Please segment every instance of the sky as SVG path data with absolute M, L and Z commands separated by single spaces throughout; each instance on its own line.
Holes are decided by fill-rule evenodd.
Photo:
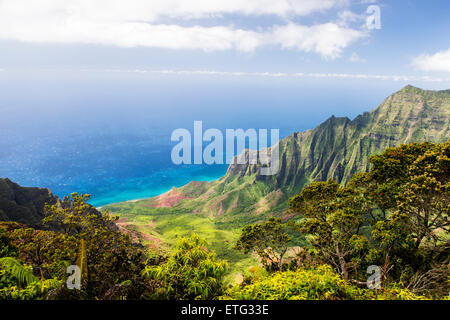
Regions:
M 167 122 L 176 123 L 178 119 L 201 120 L 207 113 L 209 118 L 229 119 L 228 126 L 242 118 L 258 120 L 258 110 L 266 110 L 264 125 L 291 121 L 289 127 L 312 128 L 331 114 L 353 116 L 376 107 L 388 95 L 408 84 L 435 90 L 450 88 L 450 2 L 446 0 L 245 0 L 0 0 L 0 108 L 4 124 L 33 127 L 36 118 L 26 116 L 31 112 L 66 112 L 58 120 L 69 122 L 77 117 L 95 125 L 95 118 L 110 112 L 111 121 L 129 122 L 129 127 L 138 121 L 146 122 L 149 114 L 160 114 Z M 55 114 L 42 117 L 41 131 L 50 128 L 44 118 L 55 127 Z M 282 116 L 300 110 L 304 119 Z M 123 111 L 125 106 L 141 116 L 132 118 Z M 228 110 L 242 112 L 241 117 L 231 116 Z
M 0 69 L 5 70 L 55 69 L 93 69 L 107 71 L 113 69 L 124 71 L 199 72 L 227 75 L 258 72 L 260 76 L 275 76 L 280 73 L 299 74 L 330 74 L 391 77 L 402 76 L 417 80 L 427 77 L 436 80 L 450 78 L 450 20 L 448 16 L 450 4 L 447 0 L 421 1 L 417 0 L 278 0 L 91 0 L 1 0 L 0 5 L 0 44 L 1 52 Z M 380 23 L 368 25 L 367 21 L 375 12 L 368 7 L 376 7 L 380 14 Z

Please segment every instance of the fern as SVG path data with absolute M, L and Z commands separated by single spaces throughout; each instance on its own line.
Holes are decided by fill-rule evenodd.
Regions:
M 0 259 L 0 264 L 3 268 L 5 270 L 15 278 L 16 278 L 20 285 L 26 286 L 39 280 L 33 275 L 32 270 L 22 265 L 19 261 L 14 258 L 10 257 L 4 257 Z

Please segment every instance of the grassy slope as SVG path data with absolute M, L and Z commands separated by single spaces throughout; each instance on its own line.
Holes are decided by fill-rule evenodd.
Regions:
M 144 245 L 148 246 L 150 253 L 156 249 L 167 253 L 180 237 L 188 236 L 193 232 L 208 240 L 208 247 L 216 252 L 219 258 L 229 261 L 230 267 L 227 281 L 234 282 L 240 274 L 251 266 L 257 264 L 256 260 L 233 249 L 233 246 L 239 236 L 240 228 L 226 228 L 222 225 L 216 223 L 213 218 L 201 215 L 195 214 L 188 210 L 183 209 L 161 208 L 150 208 L 146 199 L 138 202 L 130 202 L 107 206 L 107 209 L 119 215 L 122 222 L 118 224 L 129 231 Z
M 409 86 L 389 97 L 375 110 L 363 114 L 354 119 L 332 117 L 314 129 L 301 133 L 295 133 L 280 141 L 280 155 L 281 165 L 279 173 L 274 176 L 258 176 L 259 167 L 254 165 L 230 165 L 226 175 L 217 181 L 211 182 L 193 182 L 183 187 L 171 190 L 167 195 L 136 202 L 111 205 L 106 208 L 126 219 L 124 227 L 141 232 L 141 240 L 146 244 L 156 244 L 155 238 L 162 241 L 158 248 L 163 250 L 174 244 L 178 238 L 194 232 L 208 239 L 211 249 L 215 250 L 220 258 L 227 259 L 232 267 L 229 279 L 234 279 L 238 273 L 245 270 L 256 261 L 235 251 L 232 247 L 243 225 L 263 220 L 272 215 L 288 218 L 286 210 L 287 200 L 312 181 L 334 179 L 342 183 L 346 183 L 355 172 L 368 170 L 368 157 L 387 148 L 415 141 L 429 141 L 442 142 L 450 138 L 450 91 L 426 91 Z M 296 238 L 295 245 L 303 243 L 303 239 Z

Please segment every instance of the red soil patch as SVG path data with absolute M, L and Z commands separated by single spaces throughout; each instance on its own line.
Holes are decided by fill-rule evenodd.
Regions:
M 124 227 L 124 226 L 123 222 L 122 224 L 117 224 L 119 231 L 123 232 L 123 233 L 127 234 L 131 237 L 132 241 L 138 243 L 139 241 L 139 233 L 128 229 Z
M 125 227 L 128 225 L 134 225 L 131 223 L 126 222 L 128 218 L 124 218 L 116 221 L 116 224 L 120 231 L 130 236 L 133 242 L 139 243 L 141 238 L 151 242 L 147 245 L 155 250 L 158 250 L 161 239 L 153 237 L 138 231 L 131 230 Z M 151 224 L 147 224 L 146 226 L 150 227 L 154 227 L 155 222 L 153 219 Z
M 132 223 L 126 222 L 128 219 L 129 218 L 124 218 L 120 219 L 116 221 L 115 222 L 115 223 L 120 230 L 127 230 L 124 227 L 131 224 Z
M 141 237 L 150 242 L 148 245 L 150 247 L 154 249 L 154 250 L 158 250 L 159 248 L 160 242 L 161 244 L 161 239 L 153 237 L 150 236 L 146 234 L 140 233 Z
M 277 190 L 275 191 L 270 193 L 267 197 L 267 198 L 271 204 L 271 206 L 273 206 L 277 204 L 279 199 L 283 196 L 283 192 L 281 190 Z
M 284 222 L 296 216 L 298 214 L 294 212 L 295 213 L 292 213 L 286 214 L 281 217 L 282 221 Z
M 148 241 L 151 242 L 146 245 L 150 247 L 155 250 L 158 250 L 161 242 L 161 239 L 154 237 L 148 235 L 141 232 L 137 231 L 130 230 L 126 228 L 121 224 L 122 225 L 118 225 L 120 231 L 126 234 L 130 235 L 131 238 L 133 242 L 139 243 L 140 241 L 138 240 L 143 239 Z
M 155 220 L 151 220 L 153 221 L 149 224 L 144 225 L 144 227 L 154 227 L 155 225 Z
M 224 212 L 223 205 L 222 201 L 220 201 L 220 205 L 217 215 L 219 216 L 223 215 Z
M 258 208 L 255 210 L 255 214 L 259 214 L 263 212 L 271 209 L 277 205 L 279 201 L 279 199 L 283 196 L 283 192 L 281 190 L 277 190 L 270 193 L 264 198 L 254 205 L 254 208 Z
M 189 198 L 180 192 L 174 187 L 171 190 L 155 198 L 154 199 L 151 204 L 147 204 L 151 207 L 158 208 L 164 207 L 169 208 L 174 206 L 178 204 L 183 200 Z

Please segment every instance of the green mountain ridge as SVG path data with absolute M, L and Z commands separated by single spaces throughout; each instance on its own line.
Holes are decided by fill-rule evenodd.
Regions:
M 369 157 L 386 149 L 406 143 L 426 141 L 437 142 L 447 141 L 450 137 L 450 90 L 440 91 L 427 91 L 412 86 L 408 86 L 388 97 L 379 107 L 369 112 L 366 112 L 352 120 L 346 117 L 331 117 L 314 129 L 292 134 L 279 142 L 280 168 L 278 174 L 271 176 L 259 175 L 260 165 L 242 164 L 231 164 L 225 176 L 214 182 L 192 182 L 180 188 L 175 188 L 164 195 L 143 201 L 150 207 L 166 207 L 189 210 L 196 214 L 213 217 L 219 221 L 258 220 L 270 215 L 284 215 L 287 208 L 287 200 L 312 181 L 322 181 L 333 179 L 344 185 L 356 172 L 369 170 Z
M 58 197 L 52 194 L 50 190 L 45 188 L 23 187 L 6 178 L 0 178 L 0 221 L 13 221 L 26 224 L 30 226 L 40 226 L 42 218 L 44 217 L 44 209 L 45 203 L 51 204 L 55 204 L 59 201 Z
M 28 187 L 23 187 L 7 178 L 0 178 L 0 221 L 12 221 L 27 225 L 37 229 L 57 231 L 62 231 L 53 223 L 43 224 L 42 219 L 46 216 L 45 207 L 46 204 L 53 205 L 60 207 L 64 199 L 61 200 L 58 196 L 53 194 L 48 188 Z M 90 205 L 89 209 L 91 213 L 99 215 L 102 214 L 94 207 Z M 114 225 L 112 228 L 116 228 Z

